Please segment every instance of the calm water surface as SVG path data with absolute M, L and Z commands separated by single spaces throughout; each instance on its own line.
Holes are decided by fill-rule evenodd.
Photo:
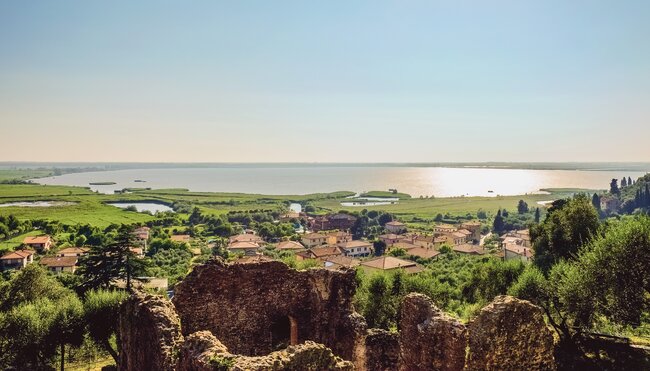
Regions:
M 160 212 L 173 211 L 173 209 L 167 205 L 154 203 L 144 203 L 122 202 L 117 202 L 113 203 L 108 203 L 106 204 L 122 208 L 127 208 L 131 206 L 134 206 L 138 212 L 147 211 L 153 213 Z
M 625 177 L 638 178 L 643 172 L 616 171 L 534 170 L 479 168 L 401 167 L 284 167 L 262 166 L 264 167 L 227 168 L 136 169 L 68 174 L 55 177 L 36 179 L 38 183 L 53 185 L 69 185 L 89 187 L 103 193 L 110 193 L 118 189 L 134 187 L 167 188 L 185 188 L 192 191 L 257 193 L 281 195 L 341 191 L 363 192 L 373 190 L 387 190 L 392 188 L 416 197 L 421 196 L 447 197 L 452 196 L 481 196 L 514 195 L 539 192 L 540 188 L 574 188 L 607 189 L 611 179 Z M 106 186 L 90 186 L 89 182 L 114 182 L 118 184 Z M 146 182 L 134 182 L 141 179 Z

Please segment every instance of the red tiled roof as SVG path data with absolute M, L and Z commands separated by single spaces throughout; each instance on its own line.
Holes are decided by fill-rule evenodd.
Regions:
M 9 260 L 22 259 L 34 254 L 35 252 L 31 250 L 21 249 L 23 250 L 18 250 L 7 253 L 1 257 L 0 256 L 0 260 Z
M 325 246 L 323 247 L 313 248 L 309 251 L 316 257 L 324 257 L 334 255 L 341 255 L 342 253 L 338 246 Z
M 283 241 L 279 243 L 278 242 L 276 249 L 279 250 L 304 250 L 305 248 L 302 244 L 296 241 Z
M 440 254 L 440 252 L 436 250 L 433 249 L 429 249 L 421 247 L 417 247 L 407 251 L 407 254 L 410 255 L 416 256 L 421 258 L 428 259 L 435 257 Z
M 50 236 L 48 235 L 44 235 L 42 236 L 29 236 L 24 238 L 23 243 L 26 244 L 44 244 L 50 241 Z
M 39 263 L 48 267 L 70 267 L 75 266 L 78 260 L 77 257 L 42 257 Z

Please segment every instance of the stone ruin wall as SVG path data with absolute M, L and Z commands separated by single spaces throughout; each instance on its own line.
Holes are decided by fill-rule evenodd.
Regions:
M 545 323 L 541 309 L 528 302 L 505 296 L 498 297 L 466 325 L 440 311 L 427 296 L 409 293 L 402 302 L 397 333 L 367 328 L 365 320 L 353 310 L 352 300 L 356 287 L 354 272 L 318 269 L 296 271 L 279 262 L 228 265 L 217 259 L 196 267 L 178 287 L 172 303 L 165 299 L 136 292 L 124 305 L 120 321 L 120 370 L 322 370 L 507 370 L 512 369 L 555 370 L 552 335 Z

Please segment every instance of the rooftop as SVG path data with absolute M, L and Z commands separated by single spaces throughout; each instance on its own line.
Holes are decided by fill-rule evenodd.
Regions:
M 72 267 L 76 265 L 78 258 L 76 257 L 44 257 L 40 259 L 40 264 L 44 265 L 51 268 L 54 267 Z
M 44 244 L 50 241 L 50 236 L 48 235 L 43 235 L 41 236 L 29 236 L 24 238 L 23 243 L 26 244 Z
M 22 250 L 18 250 L 6 253 L 1 258 L 0 256 L 0 260 L 9 260 L 22 259 L 34 254 L 35 252 L 31 250 L 23 249 Z
M 408 250 L 407 254 L 410 255 L 416 256 L 421 258 L 428 259 L 435 257 L 441 253 L 437 250 L 420 247 L 417 247 L 412 249 Z
M 276 249 L 281 250 L 304 250 L 305 248 L 300 242 L 294 241 L 283 241 L 279 243 L 278 243 L 276 247 Z
M 409 267 L 417 264 L 411 261 L 405 260 L 391 256 L 383 256 L 361 262 L 360 265 L 385 270 Z

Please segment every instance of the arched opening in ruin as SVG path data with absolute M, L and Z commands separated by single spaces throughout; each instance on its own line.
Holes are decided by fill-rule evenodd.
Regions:
M 290 345 L 294 345 L 298 344 L 298 327 L 297 322 L 292 316 L 278 316 L 272 321 L 270 329 L 271 331 L 271 345 L 273 350 L 283 349 Z

